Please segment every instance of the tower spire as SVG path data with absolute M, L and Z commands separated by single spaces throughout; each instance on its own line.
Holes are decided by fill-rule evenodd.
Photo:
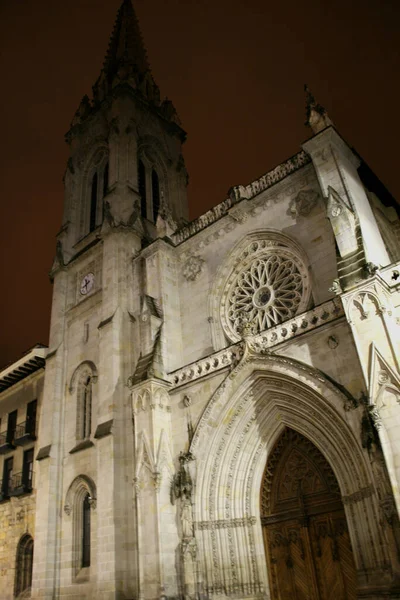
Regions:
M 113 31 L 111 36 L 107 53 L 104 62 L 103 69 L 108 78 L 112 79 L 117 73 L 120 66 L 130 67 L 139 74 L 143 76 L 150 68 L 139 25 L 131 0 L 123 0 L 117 16 Z
M 122 81 L 128 81 L 131 86 L 139 89 L 143 87 L 143 83 L 147 80 L 146 89 L 152 88 L 156 95 L 160 93 L 155 88 L 155 84 L 150 72 L 150 67 L 138 21 L 131 0 L 124 0 L 119 8 L 101 73 L 93 88 L 95 102 L 103 99 L 114 85 Z

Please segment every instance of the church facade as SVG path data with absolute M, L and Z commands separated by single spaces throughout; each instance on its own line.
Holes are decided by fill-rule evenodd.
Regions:
M 0 528 L 0 598 L 127 600 L 231 598 L 240 599 L 303 600 L 400 598 L 400 374 L 399 370 L 400 310 L 400 222 L 396 203 L 356 152 L 343 140 L 324 110 L 307 90 L 307 119 L 311 134 L 297 154 L 248 185 L 233 187 L 225 200 L 192 222 L 188 222 L 187 174 L 181 148 L 186 136 L 172 102 L 163 100 L 151 73 L 131 0 L 122 1 L 103 68 L 93 88 L 93 98 L 83 97 L 66 138 L 71 150 L 65 174 L 64 214 L 51 273 L 53 296 L 49 348 L 37 347 L 0 372 Z

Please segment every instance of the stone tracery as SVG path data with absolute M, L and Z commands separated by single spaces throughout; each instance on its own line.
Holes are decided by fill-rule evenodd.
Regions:
M 300 312 L 306 310 L 310 293 L 309 274 L 300 248 L 287 237 L 278 235 L 274 232 L 258 233 L 243 246 L 240 253 L 233 262 L 233 267 L 226 280 L 220 304 L 220 315 L 222 326 L 227 336 L 234 341 L 240 339 L 244 323 L 251 328 L 253 334 L 257 334 L 293 317 Z
M 257 259 L 253 261 L 248 269 L 241 272 L 229 294 L 229 301 L 228 318 L 233 328 L 237 333 L 240 326 L 242 315 L 244 315 L 252 322 L 257 333 L 293 316 L 301 300 L 303 288 L 301 276 L 294 261 L 276 254 L 272 254 L 262 259 Z

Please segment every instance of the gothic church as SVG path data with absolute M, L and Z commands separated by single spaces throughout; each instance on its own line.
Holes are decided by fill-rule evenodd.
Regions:
M 233 187 L 225 200 L 192 222 L 188 222 L 187 177 L 182 149 L 186 136 L 172 102 L 160 99 L 130 0 L 124 0 L 118 14 L 106 58 L 91 99 L 83 97 L 67 135 L 70 153 L 65 175 L 65 207 L 52 268 L 53 294 L 49 348 L 37 346 L 0 373 L 0 600 L 31 597 L 42 600 L 115 600 L 204 599 L 338 600 L 400 598 L 400 374 L 399 370 L 400 226 L 397 204 L 356 152 L 344 141 L 324 110 L 307 90 L 307 114 L 310 136 L 297 154 L 250 184 Z

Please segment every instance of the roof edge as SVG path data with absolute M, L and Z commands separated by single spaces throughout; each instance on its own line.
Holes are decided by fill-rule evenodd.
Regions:
M 0 394 L 31 374 L 40 369 L 44 368 L 45 364 L 45 359 L 48 352 L 48 347 L 41 345 L 36 345 L 20 358 L 16 361 L 8 365 L 0 371 Z

